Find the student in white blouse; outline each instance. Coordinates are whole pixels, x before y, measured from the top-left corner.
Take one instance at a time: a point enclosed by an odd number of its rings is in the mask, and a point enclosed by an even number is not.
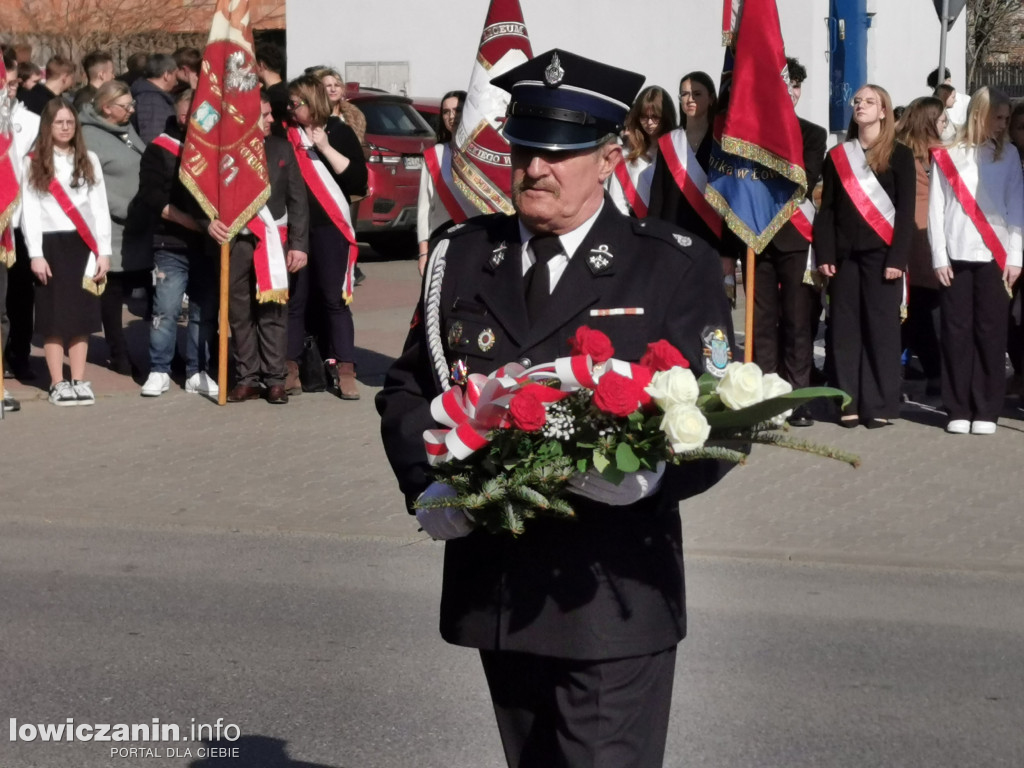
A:
[[[422,276],[426,265],[429,241],[433,232],[453,219],[436,189],[425,157],[422,165],[417,211],[418,270]],[[443,177],[451,177],[450,163],[452,153],[455,149],[455,134],[458,127],[467,93],[461,90],[448,91],[442,98],[440,122],[437,132],[437,144],[426,152],[434,152]]]
[[[624,151],[623,168],[628,176],[630,185],[643,203],[643,211],[632,211],[640,219],[646,215],[646,207],[650,197],[650,188],[658,152],[658,140],[665,134],[675,129],[678,123],[674,104],[671,95],[663,88],[651,85],[647,87],[638,95],[626,117],[624,128]],[[633,209],[617,169],[607,182],[609,196],[623,214],[628,215]]]
[[[44,353],[51,380],[49,401],[60,406],[93,404],[95,400],[90,383],[84,380],[89,334],[101,329],[99,293],[111,260],[111,224],[100,163],[95,154],[86,150],[76,113],[60,99],[53,99],[43,109],[37,143],[26,164],[23,188],[22,226],[35,278],[36,332],[44,337]],[[66,343],[72,381],[63,380],[63,360]]]
[[[1006,141],[1011,101],[1002,93],[981,87],[971,99],[966,123],[954,145],[948,149],[947,174],[938,156],[933,164],[933,179],[930,190],[928,229],[934,269],[941,285],[942,394],[949,419],[947,433],[993,434],[1005,395],[1005,357],[1007,337],[1008,290],[1018,278],[1022,262],[1022,229],[1024,225],[1024,175],[1017,149]],[[992,245],[997,239],[1000,259],[1005,252],[1005,266],[1000,270]],[[980,213],[975,220],[969,214],[975,200]],[[988,230],[988,243],[983,237],[982,230]]]

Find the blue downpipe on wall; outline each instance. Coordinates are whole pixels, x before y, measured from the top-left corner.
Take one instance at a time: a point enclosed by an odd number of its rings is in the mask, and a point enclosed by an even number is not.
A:
[[[852,115],[851,99],[855,91],[867,81],[866,51],[867,47],[867,34],[870,23],[865,0],[830,0],[829,30],[830,76],[829,131],[846,131]]]

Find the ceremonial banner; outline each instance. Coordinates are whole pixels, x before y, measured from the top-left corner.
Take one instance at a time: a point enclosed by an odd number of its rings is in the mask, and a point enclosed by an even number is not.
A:
[[[11,228],[11,220],[17,207],[19,196],[19,187],[13,154],[12,102],[8,97],[6,82],[7,72],[0,58],[0,86],[3,86],[0,95],[0,265],[12,266],[15,259],[14,243]]]
[[[739,237],[756,252],[760,253],[794,212],[806,193],[806,175],[803,165],[803,144],[799,123],[792,105],[785,54],[775,0],[748,0],[731,4],[726,0],[728,9],[737,9],[734,48],[727,50],[714,132],[715,141],[708,172],[707,200]]]
[[[531,59],[532,51],[518,0],[491,0],[456,137],[457,151],[452,154],[452,175],[455,186],[475,210],[484,213],[499,212],[509,214],[514,212],[511,200],[511,162],[509,145],[500,132],[508,104],[509,93],[490,84],[490,80]]]
[[[247,0],[218,0],[193,102],[193,110],[186,134],[180,173],[181,179],[208,216],[219,219],[229,228],[232,238],[252,219],[269,198],[270,192],[266,163],[263,132],[259,125],[260,107],[259,81],[254,71],[253,43]]]

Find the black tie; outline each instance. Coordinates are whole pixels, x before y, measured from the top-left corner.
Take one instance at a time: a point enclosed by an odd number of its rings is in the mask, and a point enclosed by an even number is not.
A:
[[[554,257],[562,252],[560,241],[556,235],[544,235],[534,237],[528,242],[535,258],[535,263],[525,275],[525,294],[528,316],[531,322],[535,321],[540,315],[542,310],[550,295],[550,271],[547,263]]]

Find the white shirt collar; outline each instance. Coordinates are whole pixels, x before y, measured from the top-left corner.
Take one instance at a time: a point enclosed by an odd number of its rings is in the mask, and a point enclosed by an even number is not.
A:
[[[558,236],[560,244],[567,260],[571,259],[573,255],[586,237],[603,209],[604,203],[603,198],[601,204],[594,214],[573,231]],[[532,253],[532,249],[528,249],[529,241],[535,236],[525,226],[520,218],[518,222],[520,236],[523,247],[523,254],[524,262],[528,260],[531,265],[536,261]]]

